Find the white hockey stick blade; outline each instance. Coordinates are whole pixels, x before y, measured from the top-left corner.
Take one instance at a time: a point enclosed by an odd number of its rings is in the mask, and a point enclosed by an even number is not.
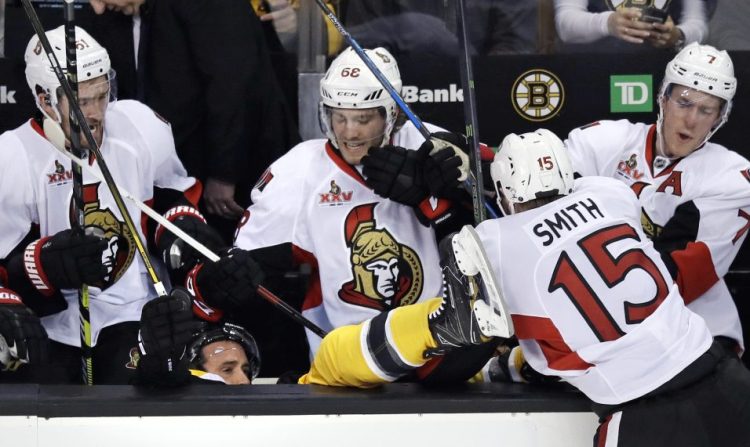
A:
[[[499,287],[490,263],[483,248],[480,238],[472,226],[466,225],[453,237],[454,251],[459,267],[463,274],[473,276],[480,273],[484,290],[484,300],[475,302],[473,308],[481,332],[488,337],[493,336],[497,337],[508,338],[514,335],[514,327],[503,296]]]

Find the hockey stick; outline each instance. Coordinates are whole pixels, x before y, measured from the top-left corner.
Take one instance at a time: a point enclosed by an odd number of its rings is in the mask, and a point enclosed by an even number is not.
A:
[[[96,157],[96,161],[103,175],[105,183],[110,191],[127,228],[131,233],[133,240],[140,255],[156,291],[159,296],[166,296],[168,292],[159,278],[151,262],[148,254],[135,225],[126,207],[98,146],[93,136],[85,118],[61,67],[51,47],[39,18],[34,10],[30,0],[21,0],[25,11],[46,54],[68,101],[71,109],[79,123],[85,123],[81,128],[83,132],[90,149]]]
[[[458,37],[461,55],[461,60],[459,64],[462,87],[464,92],[463,108],[466,121],[466,133],[470,150],[470,162],[473,173],[473,184],[471,189],[475,226],[486,220],[485,204],[481,183],[483,179],[480,152],[478,123],[471,56],[469,52],[468,34],[466,26],[465,5],[465,0],[456,0],[458,33]]]
[[[82,372],[85,385],[93,385],[93,377],[91,333],[89,299],[89,290],[87,284],[82,284],[78,291],[79,316],[80,320],[80,338],[82,361]],[[65,0],[64,11],[64,21],[66,60],[67,74],[75,99],[78,99],[77,61],[76,50],[76,44],[73,0]],[[82,170],[80,166],[74,164],[72,168],[73,174],[73,209],[75,217],[73,224],[73,230],[83,235],[85,231],[85,217],[83,195],[83,187]],[[80,138],[80,125],[75,115],[70,108],[70,130],[71,150],[78,158],[83,156]]]
[[[121,193],[145,214],[169,231],[181,239],[187,244],[203,255],[207,259],[213,262],[219,261],[220,257],[204,245],[180,229],[167,219],[124,189],[120,188]],[[292,307],[279,297],[264,287],[260,285],[256,291],[261,297],[265,299],[289,317],[322,338],[328,333],[305,317],[298,311]],[[55,146],[61,154],[70,160],[88,174],[102,181],[103,181],[102,175],[97,172],[92,168],[83,160],[75,156],[63,148]]]
[[[344,27],[335,14],[322,0],[315,0],[316,3],[346,41],[370,70],[380,83],[388,92],[391,97],[412,123],[426,140],[430,140],[430,133],[417,115],[413,112],[393,86],[351,35]],[[481,200],[474,200],[474,197],[481,197],[481,189],[477,189],[477,179],[472,180],[468,179],[464,182],[468,191],[472,194],[473,200],[475,220],[478,212],[484,217],[484,209],[477,210],[475,207],[483,205],[492,217],[498,217],[492,208]]]

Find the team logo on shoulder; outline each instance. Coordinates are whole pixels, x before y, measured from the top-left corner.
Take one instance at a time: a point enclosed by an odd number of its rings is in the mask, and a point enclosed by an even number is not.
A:
[[[656,224],[653,221],[644,210],[642,210],[641,219],[641,224],[643,230],[650,239],[653,239],[659,236],[663,230],[663,227]]]
[[[355,207],[347,216],[344,227],[345,241],[350,250],[350,257],[353,279],[343,284],[338,293],[339,298],[348,303],[381,311],[416,302],[421,294],[424,280],[423,268],[417,255],[410,247],[399,243],[387,229],[377,229],[374,214],[375,202]]]
[[[617,174],[630,180],[638,180],[643,177],[644,173],[637,169],[638,164],[637,155],[636,153],[632,153],[627,159],[621,160],[618,164],[617,170]]]
[[[318,206],[340,206],[351,201],[353,195],[353,191],[342,191],[341,187],[336,184],[335,180],[331,180],[329,192],[323,193],[319,193],[319,199]]]
[[[54,172],[45,174],[48,176],[48,184],[53,185],[60,185],[65,184],[72,181],[72,170],[66,170],[64,166],[56,159],[54,162],[55,166]]]
[[[102,256],[102,263],[107,269],[106,286],[113,284],[125,273],[133,261],[135,253],[135,242],[132,234],[125,224],[108,208],[102,208],[98,195],[99,182],[83,186],[84,216],[86,231],[105,238],[109,244]],[[71,222],[74,222],[73,203],[71,198],[70,209]]]
[[[545,121],[555,116],[561,109],[564,103],[564,90],[563,85],[559,78],[551,72],[540,69],[532,69],[522,74],[515,82],[512,88],[512,94],[513,106],[517,113],[527,120],[536,122]]]

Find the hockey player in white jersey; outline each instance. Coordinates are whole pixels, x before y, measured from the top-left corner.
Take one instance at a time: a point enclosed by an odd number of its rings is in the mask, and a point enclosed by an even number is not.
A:
[[[250,251],[268,269],[281,265],[307,263],[313,266],[312,279],[301,307],[303,315],[326,331],[345,325],[358,323],[390,309],[437,296],[442,288],[435,231],[429,222],[443,219],[452,208],[448,200],[429,198],[430,188],[438,190],[457,183],[461,161],[456,149],[447,142],[446,149],[429,156],[426,149],[420,153],[434,161],[431,174],[414,175],[414,171],[423,167],[413,159],[425,140],[411,123],[404,124],[395,102],[353,50],[348,49],[335,59],[320,84],[320,119],[327,138],[302,142],[272,164],[252,190],[252,204],[245,213],[236,235],[235,246]],[[398,91],[402,82],[396,61],[386,49],[379,48],[365,51]],[[193,286],[208,304],[226,310],[239,303],[223,302],[203,292],[199,277]],[[307,333],[312,355],[316,352],[321,339],[317,335]],[[384,151],[372,164],[366,161],[379,151]],[[392,176],[392,171],[408,171],[412,175]],[[398,201],[384,198],[380,194],[398,197]],[[442,130],[428,124],[430,131]],[[205,266],[196,268],[198,275]]]
[[[39,116],[0,136],[0,201],[5,218],[0,220],[0,263],[7,271],[7,285],[17,291],[24,303],[39,314],[50,340],[50,364],[38,368],[40,375],[29,378],[43,382],[80,383],[80,328],[76,289],[83,284],[89,284],[94,383],[126,383],[135,367],[138,323],[143,305],[156,295],[130,233],[106,185],[84,172],[83,189],[86,235],[71,231],[72,163],[59,152],[69,145],[69,106],[36,35],[29,42],[25,55],[27,81],[39,109]],[[200,195],[200,184],[187,175],[176,155],[170,126],[146,106],[134,101],[111,102],[115,84],[107,51],[82,29],[76,28],[79,93],[79,102],[88,125],[118,185],[164,214],[166,218],[214,249],[219,249],[220,241],[193,206]],[[143,219],[138,208],[126,201],[142,241],[147,239],[154,258],[163,258],[172,271],[187,270],[196,260],[196,254],[182,246],[181,241],[154,224]],[[65,62],[63,26],[46,33],[60,64]],[[167,279],[163,263],[154,262],[163,280]],[[86,156],[93,169],[98,169],[91,151]]]
[[[572,131],[566,142],[575,171],[582,175],[603,175],[621,180],[637,193],[641,204],[643,229],[653,242],[680,288],[681,295],[690,308],[705,319],[712,334],[738,351],[744,349],[742,330],[737,310],[723,278],[739,250],[750,226],[750,162],[740,155],[708,140],[728,120],[737,86],[732,62],[728,54],[706,45],[691,44],[678,53],[667,66],[663,83],[658,96],[659,114],[656,124],[632,123],[624,120],[596,122]]]
[[[602,419],[594,445],[608,446],[705,445],[744,445],[750,442],[750,430],[746,423],[750,409],[750,375],[737,358],[712,338],[704,321],[686,307],[676,283],[640,225],[641,204],[624,183],[604,177],[584,177],[573,181],[573,171],[562,142],[548,130],[505,137],[490,169],[506,218],[484,221],[477,229],[508,306],[519,342],[529,364],[542,374],[559,376],[585,393]]]

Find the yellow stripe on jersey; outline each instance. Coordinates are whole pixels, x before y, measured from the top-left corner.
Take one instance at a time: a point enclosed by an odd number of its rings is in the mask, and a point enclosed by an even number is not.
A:
[[[355,326],[346,326],[338,328],[327,335],[323,340],[309,372],[299,379],[299,384],[316,384],[334,386],[349,386],[361,388],[370,388],[396,379],[398,376],[388,377],[394,371],[382,371],[382,363],[377,363],[377,357],[381,352],[389,349],[393,351],[407,368],[415,368],[424,364],[423,352],[427,349],[436,347],[436,343],[432,337],[427,323],[428,315],[439,307],[442,299],[436,298],[424,302],[391,310],[388,316],[388,326],[385,338],[379,342],[373,342],[370,332],[378,329],[369,327],[373,319]],[[371,352],[369,348],[374,345],[378,345],[377,352]]]

